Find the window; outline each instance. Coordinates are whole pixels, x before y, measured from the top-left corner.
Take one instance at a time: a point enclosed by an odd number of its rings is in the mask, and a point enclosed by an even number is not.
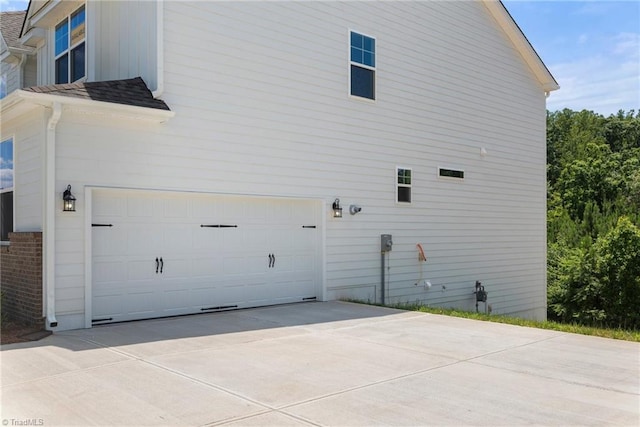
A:
[[[83,6],[57,25],[55,29],[55,84],[74,82],[84,77],[86,64],[85,57],[85,7]]]
[[[397,202],[402,203],[411,203],[412,170],[407,168],[397,168]]]
[[[13,204],[14,182],[13,153],[13,141],[11,139],[0,142],[0,241],[8,241],[8,233],[13,231]]]
[[[439,177],[450,178],[460,179],[464,179],[464,172],[463,170],[459,170],[444,168],[439,168]]]
[[[350,91],[350,95],[375,100],[375,39],[354,32],[350,32],[350,81],[351,79]]]

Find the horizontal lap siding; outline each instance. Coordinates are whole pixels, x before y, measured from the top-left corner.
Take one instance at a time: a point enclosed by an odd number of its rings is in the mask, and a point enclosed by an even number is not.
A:
[[[42,231],[43,187],[43,177],[44,135],[45,131],[44,122],[45,113],[43,109],[28,117],[24,116],[9,123],[2,123],[2,140],[13,137],[14,147],[14,229],[19,232],[34,231]]]
[[[393,233],[394,247],[389,256],[389,295],[392,302],[421,302],[474,309],[473,286],[476,279],[485,283],[494,312],[531,312],[543,318],[545,310],[545,105],[543,90],[480,2],[395,2],[373,3],[344,2],[164,2],[165,91],[162,97],[177,115],[163,126],[65,113],[59,126],[58,187],[91,185],[318,198],[326,201],[325,278],[329,297],[377,298],[380,284],[380,233]],[[83,193],[79,192],[78,212],[58,224],[59,255],[64,257],[64,300],[58,302],[69,312],[82,310]],[[377,38],[377,102],[365,102],[348,98],[348,28]],[[413,204],[395,204],[395,166],[413,168]],[[423,276],[434,284],[430,291],[415,285],[420,273],[415,244],[421,242],[428,256]],[[464,183],[438,178],[437,167],[463,168]],[[329,206],[337,196],[345,209],[343,219],[330,218]],[[361,214],[349,216],[348,205],[353,203],[364,207]],[[487,157],[480,157],[480,148],[486,148]]]

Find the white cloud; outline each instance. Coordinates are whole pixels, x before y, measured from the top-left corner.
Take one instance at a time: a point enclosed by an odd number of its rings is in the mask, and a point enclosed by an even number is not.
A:
[[[606,51],[595,56],[587,57],[564,63],[550,64],[550,69],[561,87],[559,91],[553,92],[547,101],[547,109],[552,110],[567,108],[575,110],[588,109],[607,116],[621,110],[640,110],[640,34],[630,33],[621,33],[610,39]]]
[[[9,169],[0,169],[0,188],[9,188],[13,187],[13,170]]]
[[[621,33],[611,39],[615,44],[612,53],[616,55],[627,55],[631,58],[640,59],[640,34],[634,33]]]

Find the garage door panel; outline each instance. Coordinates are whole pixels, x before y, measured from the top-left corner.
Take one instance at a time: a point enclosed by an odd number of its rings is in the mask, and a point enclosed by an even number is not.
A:
[[[166,200],[162,200],[162,209],[163,217],[169,219],[181,219],[189,217],[188,213],[189,209],[189,199],[182,197],[171,197]]]
[[[171,224],[166,226],[163,232],[163,237],[162,246],[157,248],[162,254],[170,253],[180,253],[187,254],[192,252],[194,247],[193,234],[193,226],[185,225],[177,225]]]
[[[318,230],[301,226],[316,226],[316,203],[303,201],[183,194],[171,194],[94,190],[92,221],[110,222],[114,227],[93,228],[93,317],[108,316],[115,321],[201,312],[203,308],[236,306],[247,307],[297,301],[316,295],[317,282]],[[164,261],[163,271],[156,273],[156,256]],[[275,265],[269,266],[271,253],[275,258]]]
[[[222,260],[218,258],[214,257],[214,255],[209,255],[211,256],[195,258],[192,261],[193,269],[192,278],[207,277],[214,276],[220,272],[222,268]]]
[[[176,279],[187,279],[191,277],[192,269],[192,264],[190,259],[178,259],[171,257],[163,257],[162,260],[163,267],[162,274],[162,280],[164,282],[165,287],[172,287],[172,279],[174,283]]]
[[[311,254],[306,255],[299,255],[295,256],[294,261],[294,270],[297,272],[304,272],[309,273],[314,271],[315,265],[315,257]]]
[[[133,259],[126,262],[127,280],[128,282],[149,281],[153,280],[155,276],[160,273],[156,273],[156,266],[155,259],[149,258],[137,259]]]
[[[222,272],[225,277],[238,276],[242,276],[246,269],[245,262],[246,258],[242,256],[238,256],[234,257],[223,257],[223,267]]]
[[[93,257],[110,256],[114,254],[120,254],[127,253],[127,230],[121,228],[107,227],[97,227],[92,229],[92,235],[93,239],[92,244]],[[104,224],[111,224],[105,221]],[[112,218],[107,218],[107,220],[112,220]]]
[[[95,284],[117,282],[125,283],[126,277],[125,270],[121,268],[123,261],[122,259],[117,259],[113,260],[96,260],[93,265],[93,272],[97,279]]]
[[[128,292],[125,301],[126,312],[123,314],[139,317],[141,316],[152,315],[158,311],[158,307],[156,303],[157,297],[151,290],[147,291]]]
[[[126,198],[126,219],[149,219],[154,217],[154,212],[158,212],[158,207],[154,204],[158,201],[150,195],[144,196],[130,196]]]
[[[125,253],[138,256],[143,255],[154,256],[160,256],[160,252],[163,246],[164,241],[162,232],[157,227],[150,224],[128,225],[123,225],[116,223],[113,228],[118,229],[121,227],[125,228],[127,247]]]
[[[120,293],[113,295],[93,295],[93,319],[118,316],[124,316],[122,301],[122,297]]]

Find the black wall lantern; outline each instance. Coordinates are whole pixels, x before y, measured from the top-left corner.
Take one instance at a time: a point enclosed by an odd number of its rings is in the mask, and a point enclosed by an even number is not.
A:
[[[336,198],[332,205],[333,213],[333,217],[336,218],[341,218],[342,216],[342,207],[340,207],[340,202],[338,198]]]
[[[76,199],[71,192],[71,185],[68,185],[66,190],[64,191],[63,196],[63,211],[68,212],[73,212],[77,209],[75,209],[75,205]]]

